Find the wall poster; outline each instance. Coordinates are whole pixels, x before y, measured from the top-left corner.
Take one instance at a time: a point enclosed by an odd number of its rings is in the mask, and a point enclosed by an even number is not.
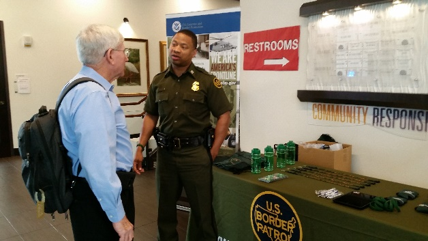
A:
[[[239,92],[239,74],[238,67],[239,63],[240,23],[240,8],[225,9],[196,12],[177,14],[166,14],[167,44],[168,47],[173,35],[181,29],[188,29],[193,31],[197,36],[197,53],[192,62],[197,66],[203,68],[214,75],[221,80],[223,88],[230,101],[234,107],[231,114],[230,134],[223,144],[221,151],[229,151],[233,152],[239,145],[238,137],[239,117],[236,112],[239,108],[238,98]],[[212,123],[217,121],[212,116]]]

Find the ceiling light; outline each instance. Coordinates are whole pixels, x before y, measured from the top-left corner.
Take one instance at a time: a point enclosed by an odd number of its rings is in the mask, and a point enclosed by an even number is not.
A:
[[[134,34],[134,31],[133,31],[129,22],[128,18],[124,17],[126,18],[123,18],[123,22],[120,27],[119,30],[121,33],[123,37],[128,38],[132,38]]]

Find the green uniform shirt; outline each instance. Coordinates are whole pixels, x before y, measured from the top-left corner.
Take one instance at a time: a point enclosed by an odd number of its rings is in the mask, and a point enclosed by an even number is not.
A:
[[[150,88],[144,109],[147,113],[160,117],[160,122],[159,127],[161,132],[173,137],[191,137],[203,134],[205,129],[210,126],[210,111],[216,118],[228,111],[232,111],[232,105],[227,98],[225,94],[220,81],[215,76],[210,74],[200,67],[197,67],[192,63],[188,69],[182,76],[178,77],[172,72],[171,66],[166,70],[156,75],[151,83]]]

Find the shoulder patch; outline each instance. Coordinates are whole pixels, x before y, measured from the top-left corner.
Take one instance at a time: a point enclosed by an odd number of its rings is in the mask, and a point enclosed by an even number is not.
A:
[[[219,79],[215,77],[213,80],[213,82],[214,86],[218,88],[222,88],[222,84],[220,80]]]

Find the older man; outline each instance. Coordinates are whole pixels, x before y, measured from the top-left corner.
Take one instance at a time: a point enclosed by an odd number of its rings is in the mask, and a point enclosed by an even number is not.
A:
[[[132,186],[134,173],[130,173],[132,166],[132,150],[124,114],[117,97],[113,92],[112,81],[124,75],[125,63],[128,59],[128,51],[124,46],[124,38],[117,30],[105,25],[90,25],[82,30],[77,36],[76,41],[78,56],[83,65],[82,69],[69,83],[81,77],[88,77],[97,82],[87,82],[77,85],[65,96],[59,109],[59,119],[63,142],[73,162],[73,173],[76,177],[73,189],[74,201],[70,208],[71,222],[75,241],[131,241],[134,236],[133,226],[135,213]]]

